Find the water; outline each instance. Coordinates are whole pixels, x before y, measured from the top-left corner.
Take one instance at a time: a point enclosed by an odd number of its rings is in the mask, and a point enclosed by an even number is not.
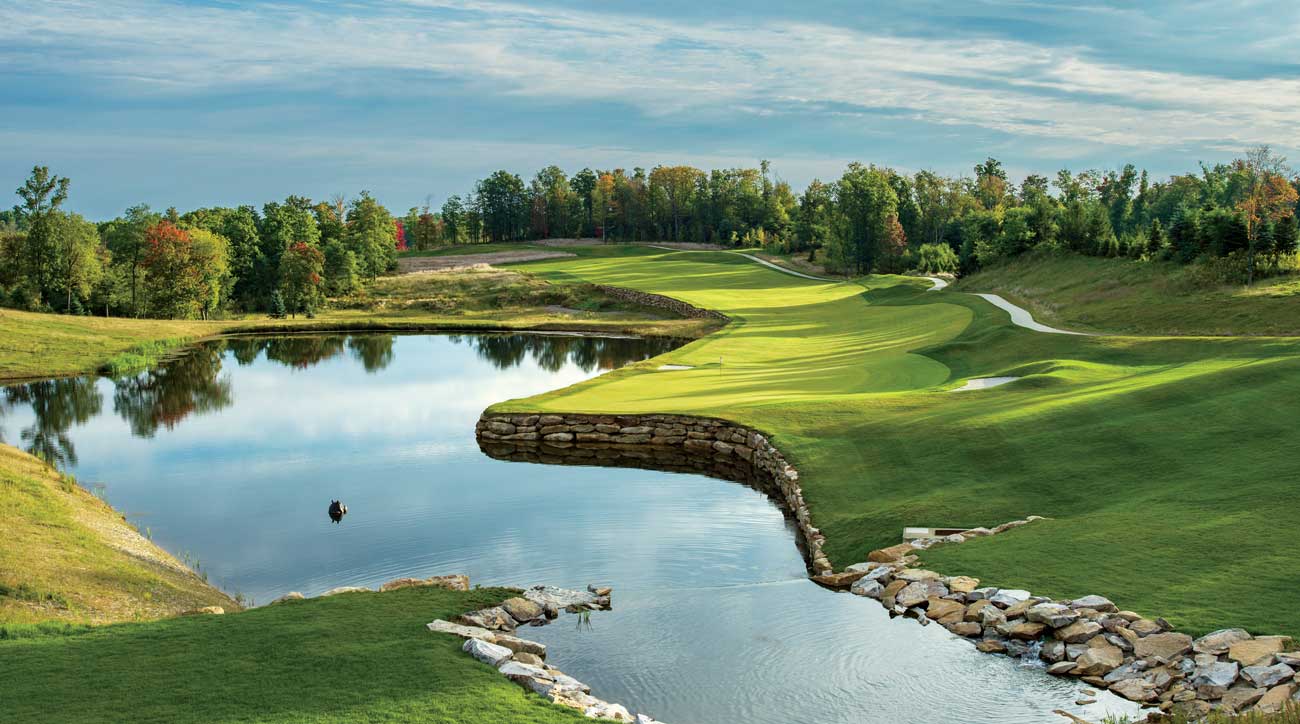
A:
[[[1081,686],[1005,658],[983,655],[937,626],[892,619],[873,601],[826,591],[809,582],[786,518],[765,496],[742,485],[705,477],[628,469],[533,465],[492,460],[478,451],[472,425],[490,403],[560,387],[669,350],[671,341],[514,335],[427,336],[335,335],[225,340],[127,380],[64,379],[6,388],[0,398],[0,426],[8,442],[63,462],[163,547],[197,564],[221,588],[263,603],[294,589],[309,596],[342,585],[375,586],[393,578],[464,572],[476,583],[581,587],[591,582],[615,587],[614,610],[593,615],[590,628],[577,629],[571,617],[524,634],[550,645],[552,662],[593,686],[597,695],[675,724],[760,723],[1059,722],[1055,707],[1092,719],[1135,708],[1106,694],[1098,705],[1075,706]],[[326,515],[333,498],[348,504],[349,514],[336,526]]]

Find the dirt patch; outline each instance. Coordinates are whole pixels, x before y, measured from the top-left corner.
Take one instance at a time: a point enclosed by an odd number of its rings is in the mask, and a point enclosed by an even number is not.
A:
[[[426,257],[403,257],[398,260],[399,273],[439,272],[480,267],[487,265],[531,261],[575,256],[568,252],[538,251],[510,251],[504,252]]]

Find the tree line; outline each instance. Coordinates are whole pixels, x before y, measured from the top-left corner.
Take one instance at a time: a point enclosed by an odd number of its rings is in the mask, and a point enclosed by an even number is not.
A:
[[[252,206],[199,208],[182,214],[173,208],[159,214],[145,205],[132,206],[116,219],[95,223],[62,208],[69,194],[70,181],[38,165],[17,192],[21,203],[8,212],[0,212],[0,304],[33,310],[160,318],[205,318],[228,311],[265,311],[277,316],[314,312],[326,295],[347,295],[396,264],[400,223],[366,191],[350,201],[340,198],[318,204],[298,195],[263,205],[260,211]]]
[[[529,181],[502,169],[477,182],[471,194],[450,196],[438,210],[426,203],[397,218],[368,193],[318,203],[297,195],[261,206],[218,207],[156,213],[146,206],[134,206],[115,219],[95,224],[63,209],[70,183],[38,166],[17,193],[21,203],[0,218],[0,303],[22,308],[116,315],[193,318],[234,310],[311,314],[327,297],[355,293],[365,281],[394,268],[399,249],[427,250],[447,245],[595,237],[613,241],[677,241],[766,248],[773,252],[820,257],[829,270],[850,274],[909,271],[968,273],[1036,249],[1057,249],[1098,256],[1217,264],[1226,281],[1248,281],[1295,263],[1300,180],[1269,147],[1257,147],[1234,161],[1155,181],[1131,164],[1115,171],[1060,171],[1052,178],[1034,174],[1014,185],[999,160],[987,159],[966,176],[944,176],[927,170],[908,175],[886,167],[851,163],[837,180],[813,180],[798,194],[763,161],[756,167],[704,170],[688,166],[579,171],[571,176],[555,165],[539,170]]]

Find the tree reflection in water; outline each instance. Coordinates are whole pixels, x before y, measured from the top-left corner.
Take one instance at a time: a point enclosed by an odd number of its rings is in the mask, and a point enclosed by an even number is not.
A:
[[[231,358],[240,366],[253,365],[264,352],[267,360],[301,370],[349,354],[370,374],[385,370],[395,359],[395,336],[390,334],[362,334],[354,335],[292,335],[261,337],[235,337],[200,345],[143,373],[114,378],[113,409],[138,437],[152,438],[160,428],[173,429],[190,415],[219,411],[233,404],[232,382],[222,371],[223,361]],[[530,359],[543,369],[554,373],[570,363],[586,372],[612,369],[674,349],[682,340],[518,334],[449,335],[450,342],[468,345],[499,369],[510,369]],[[0,416],[20,405],[30,408],[36,421],[19,432],[25,450],[61,468],[77,464],[77,454],[68,430],[102,413],[103,396],[94,377],[48,380],[6,387],[0,390]]]
[[[152,438],[160,427],[172,429],[191,414],[213,412],[227,407],[234,401],[229,378],[220,376],[225,343],[219,342],[200,346],[188,353],[138,375],[115,379],[114,411],[129,424],[134,436]]]
[[[6,408],[29,404],[35,416],[35,422],[21,431],[20,437],[27,452],[57,467],[65,467],[77,464],[75,447],[67,432],[74,425],[83,424],[100,413],[104,402],[92,378],[64,378],[31,383],[3,388]]]

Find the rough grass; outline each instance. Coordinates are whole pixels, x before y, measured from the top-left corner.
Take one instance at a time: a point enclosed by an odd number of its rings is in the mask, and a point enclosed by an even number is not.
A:
[[[1031,254],[959,280],[954,290],[997,293],[1025,307],[1044,323],[1078,330],[1150,335],[1300,335],[1300,282],[1294,277],[1264,279],[1253,286],[1205,286],[1195,268],[1167,262],[1141,262],[1074,255],[1076,254]]]
[[[654,359],[560,391],[502,404],[499,409],[589,412],[673,412],[716,415],[767,431],[800,469],[815,523],[829,536],[826,551],[839,567],[863,560],[869,550],[898,542],[904,525],[989,526],[1035,513],[1055,519],[1005,535],[927,552],[924,560],[941,571],[976,575],[992,585],[1022,587],[1050,596],[1108,595],[1123,607],[1165,617],[1190,632],[1239,625],[1258,632],[1300,634],[1289,605],[1300,570],[1288,534],[1300,529],[1296,420],[1300,415],[1300,339],[1081,337],[1035,333],[1010,324],[1008,315],[971,294],[922,291],[929,283],[900,277],[871,277],[858,282],[820,283],[783,275],[733,255],[604,248],[584,251],[581,258],[527,264],[533,273],[622,285],[670,295],[729,314],[736,321],[722,331]],[[970,377],[1023,376],[1019,382],[983,392],[948,393]],[[663,363],[693,365],[692,371],[658,372]]]
[[[0,528],[0,638],[20,635],[8,625],[50,621],[67,623],[124,621],[164,616],[207,605],[219,605],[231,611],[239,607],[229,597],[212,588],[164,552],[139,536],[106,504],[33,457],[8,446],[0,445],[0,499],[4,504]]]
[[[398,257],[424,257],[475,254],[508,251],[535,250],[555,250],[555,247],[524,242],[498,242],[494,243],[466,244],[439,247],[422,251],[410,250],[398,253]]]
[[[0,720],[18,722],[209,722],[310,723],[341,722],[421,722],[455,724],[545,724],[586,721],[581,715],[536,697],[460,651],[460,638],[427,632],[423,624],[498,602],[509,595],[504,589],[480,589],[466,593],[418,587],[386,593],[355,593],[275,605],[233,615],[189,617],[0,640]]]
[[[340,301],[341,308],[325,310],[312,320],[301,316],[277,321],[260,314],[219,321],[178,321],[66,316],[0,309],[0,382],[100,371],[111,375],[144,368],[184,344],[218,334],[281,331],[322,331],[555,330],[637,334],[649,336],[700,337],[718,326],[711,320],[674,319],[666,312],[617,304],[587,288],[570,289],[515,273],[498,271],[384,277],[377,281],[368,296]]]

